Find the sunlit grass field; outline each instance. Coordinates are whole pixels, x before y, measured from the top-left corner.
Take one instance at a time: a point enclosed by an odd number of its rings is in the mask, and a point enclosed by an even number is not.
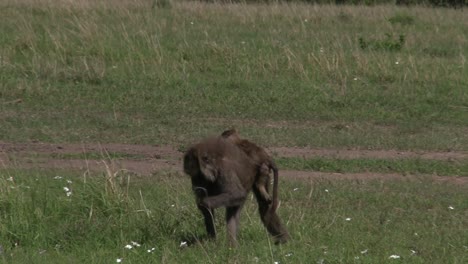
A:
[[[173,1],[165,7],[159,7],[149,0],[2,0],[0,7],[0,141],[23,142],[104,142],[171,145],[180,150],[201,137],[234,126],[246,137],[264,146],[307,146],[315,148],[342,148],[460,151],[468,150],[468,73],[466,63],[468,48],[468,18],[466,11],[441,8],[380,6],[340,6],[293,4],[227,4]],[[422,175],[467,176],[466,160],[375,159],[287,158],[277,157],[280,168],[317,171],[416,174],[411,180],[327,181],[297,181],[282,178],[280,186],[281,205],[279,211],[293,238],[289,244],[274,246],[261,224],[253,201],[250,197],[242,214],[239,249],[229,249],[226,244],[223,210],[217,213],[218,241],[203,240],[205,232],[190,189],[190,181],[185,175],[162,171],[147,177],[111,170],[104,174],[91,172],[28,170],[17,167],[0,169],[0,263],[118,263],[226,263],[468,263],[468,191],[466,186],[434,182]],[[70,159],[83,158],[82,154],[58,154],[50,158]],[[124,153],[114,153],[107,158],[140,158]],[[85,159],[102,159],[102,155],[90,154]]]
[[[328,6],[297,4],[217,4],[173,1],[167,8],[152,7],[152,0],[89,1],[6,0],[1,2],[0,47],[0,139],[9,141],[96,142],[113,142],[183,144],[210,133],[235,126],[252,139],[267,145],[455,150],[464,150],[468,144],[468,72],[466,66],[468,20],[464,11],[442,8],[378,6]]]
[[[227,244],[223,210],[218,210],[217,219],[218,240],[196,243],[196,239],[203,239],[205,233],[201,216],[197,210],[190,189],[190,180],[185,176],[172,173],[159,173],[151,177],[140,177],[119,172],[82,174],[63,171],[27,171],[15,169],[0,171],[0,244],[3,250],[0,259],[5,263],[116,263],[119,258],[124,263],[275,263],[381,263],[467,263],[468,203],[465,186],[446,185],[425,180],[401,181],[317,181],[313,182],[286,180],[281,181],[281,203],[279,213],[291,233],[291,242],[281,246],[274,246],[260,222],[254,200],[249,197],[241,217],[240,246],[236,249],[228,249]],[[400,260],[390,259],[392,255],[400,256]]]

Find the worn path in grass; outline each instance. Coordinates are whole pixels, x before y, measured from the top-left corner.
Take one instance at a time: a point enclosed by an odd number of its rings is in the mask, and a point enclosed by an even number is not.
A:
[[[143,175],[149,175],[157,171],[164,170],[181,172],[182,152],[171,146],[140,145],[122,144],[80,144],[18,143],[0,142],[0,165],[5,168],[76,169],[80,170],[103,171],[109,169],[114,172],[124,170]],[[400,159],[411,158],[452,161],[461,160],[468,160],[468,152],[464,151],[437,152],[419,151],[375,150],[343,149],[320,149],[289,147],[272,147],[267,150],[276,157],[289,157],[312,158],[317,157],[347,159],[367,158],[372,159]],[[468,177],[449,177],[430,175],[421,175],[417,176],[394,173],[372,173],[368,172],[358,173],[332,173],[308,171],[286,170],[281,170],[282,178],[305,179],[354,179],[358,180],[375,179],[403,179],[423,177],[430,177],[438,181],[450,182],[458,184],[468,184]]]

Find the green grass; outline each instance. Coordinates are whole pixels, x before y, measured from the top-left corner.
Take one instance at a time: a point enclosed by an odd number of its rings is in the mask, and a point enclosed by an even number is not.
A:
[[[308,170],[327,172],[354,173],[363,172],[388,173],[411,174],[434,174],[444,176],[464,176],[468,175],[468,163],[465,161],[460,161],[458,162],[417,159],[398,159],[394,160],[376,159],[341,159],[319,158],[310,159],[294,158],[277,158],[276,160],[279,166],[283,169]]]
[[[325,263],[393,263],[389,256],[395,254],[401,256],[404,263],[467,263],[468,217],[467,191],[465,186],[439,184],[427,180],[399,181],[321,181],[310,183],[299,181],[282,181],[280,215],[285,222],[292,236],[291,242],[281,246],[273,246],[259,220],[253,200],[249,199],[242,214],[239,249],[226,249],[226,239],[223,221],[222,210],[217,214],[218,241],[204,241],[181,249],[180,242],[203,237],[204,233],[201,216],[196,210],[190,188],[190,180],[185,176],[174,174],[158,174],[151,177],[138,177],[121,174],[114,178],[99,174],[83,175],[76,173],[60,171],[28,171],[13,169],[0,171],[0,244],[5,252],[0,257],[5,263],[115,263],[117,258],[124,258],[124,263],[246,263],[257,261],[261,263],[314,263],[323,259]],[[130,250],[123,248],[133,240],[142,246]],[[73,194],[67,197],[63,187],[69,187]],[[154,248],[152,254],[146,251]],[[412,256],[411,250],[418,252]]]
[[[416,7],[404,8],[389,6],[364,7],[360,6],[274,5],[228,5],[191,2],[174,2],[171,8],[151,8],[151,1],[125,0],[113,2],[83,0],[50,4],[45,1],[8,1],[1,2],[0,49],[0,139],[10,141],[85,142],[111,142],[183,144],[234,125],[250,137],[271,145],[304,145],[326,147],[352,147],[413,149],[464,150],[468,144],[468,76],[464,62],[468,49],[466,42],[466,16],[459,10]],[[400,50],[376,49],[360,49],[359,38],[378,42],[388,35],[394,36],[405,35],[405,41]]]

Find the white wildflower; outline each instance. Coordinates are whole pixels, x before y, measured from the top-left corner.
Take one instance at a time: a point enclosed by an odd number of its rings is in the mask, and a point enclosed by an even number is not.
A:
[[[411,255],[413,255],[417,254],[417,251],[413,250],[409,250],[411,251]]]
[[[308,20],[309,19],[304,19],[304,23],[305,21],[307,24]]]
[[[299,188],[294,188],[293,191],[295,191],[299,190]]]
[[[60,176],[55,176],[54,179],[62,179],[62,177]]]
[[[124,247],[126,249],[132,249],[133,247],[133,246],[129,244]]]
[[[117,258],[116,261],[117,263],[121,263],[123,260],[123,258]]]
[[[139,247],[141,246],[139,243],[132,241],[131,240],[131,244],[134,246]]]
[[[357,81],[359,79],[356,77],[352,80]]]
[[[352,218],[349,218],[349,217],[345,219],[347,221],[351,221]]]
[[[366,254],[368,251],[368,249],[366,249],[360,252],[362,254]]]
[[[328,189],[324,189],[326,190],[324,191],[328,193],[330,191]]]
[[[353,258],[356,260],[359,260],[359,256],[357,256]]]
[[[11,177],[7,178],[7,181],[9,181],[13,182],[13,177],[9,176]]]
[[[186,241],[182,241],[180,244],[180,247],[186,247],[187,246],[187,242]]]
[[[71,190],[67,187],[63,187],[63,189],[65,192],[69,192]]]
[[[192,25],[195,23],[192,21],[189,23]]]
[[[395,64],[398,65],[399,63],[399,61],[396,61]]]
[[[72,184],[72,181],[71,180],[67,180],[68,185],[69,184]]]
[[[454,207],[451,206],[447,207],[451,210],[454,210]]]
[[[73,194],[72,193],[71,191],[67,192],[66,191],[66,196],[69,197]]]
[[[391,259],[400,259],[400,256],[398,255],[392,255],[388,258]]]
[[[289,253],[284,256],[289,257],[290,257],[294,254],[291,253]]]

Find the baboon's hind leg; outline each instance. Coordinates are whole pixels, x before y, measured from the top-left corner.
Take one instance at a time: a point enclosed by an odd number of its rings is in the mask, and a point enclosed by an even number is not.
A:
[[[255,185],[253,191],[259,206],[259,212],[262,222],[266,228],[269,233],[274,237],[276,244],[281,243],[285,243],[289,238],[288,232],[282,223],[275,211],[274,207],[263,199],[261,192]]]

